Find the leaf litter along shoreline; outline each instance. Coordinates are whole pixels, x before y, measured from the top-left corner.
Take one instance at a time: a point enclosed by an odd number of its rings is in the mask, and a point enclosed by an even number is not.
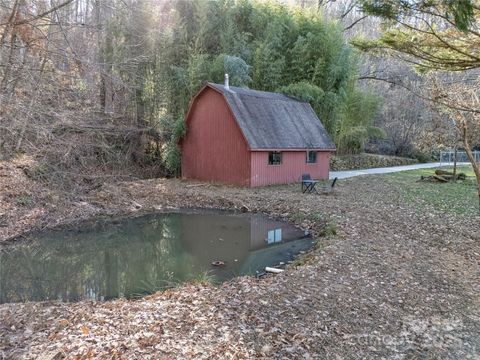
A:
[[[100,215],[117,216],[191,205],[214,208],[259,211],[291,221],[318,234],[322,232],[326,220],[336,224],[338,234],[320,238],[320,248],[302,258],[303,263],[288,266],[284,273],[258,280],[248,277],[238,278],[216,287],[208,284],[189,284],[135,300],[68,303],[50,302],[0,305],[0,353],[4,358],[33,359],[46,354],[75,359],[102,358],[138,359],[175,358],[396,358],[408,357],[436,358],[477,358],[480,340],[479,285],[480,241],[477,230],[479,221],[478,215],[461,216],[443,213],[427,206],[421,210],[404,201],[403,192],[391,182],[391,178],[384,176],[371,181],[372,176],[342,181],[334,193],[328,196],[302,195],[295,185],[250,189],[159,179],[105,184],[99,189],[71,202],[64,208],[56,203],[56,209],[42,207],[16,212],[23,231],[41,223],[44,228],[49,216],[61,223]],[[16,233],[11,228],[5,233]]]

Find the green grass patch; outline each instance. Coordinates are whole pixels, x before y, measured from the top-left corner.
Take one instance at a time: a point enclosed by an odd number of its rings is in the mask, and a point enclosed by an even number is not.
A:
[[[478,199],[473,170],[471,166],[462,166],[457,169],[457,173],[466,173],[467,179],[463,181],[459,180],[455,183],[434,183],[417,181],[423,176],[430,176],[435,174],[435,169],[420,169],[389,174],[384,177],[396,190],[401,199],[408,205],[417,207],[420,210],[427,210],[432,207],[440,211],[461,215],[466,215],[478,213]],[[442,167],[443,170],[453,171],[453,167]]]
[[[337,233],[337,225],[335,220],[331,220],[326,223],[322,233],[321,235],[326,237],[330,237],[336,235]]]

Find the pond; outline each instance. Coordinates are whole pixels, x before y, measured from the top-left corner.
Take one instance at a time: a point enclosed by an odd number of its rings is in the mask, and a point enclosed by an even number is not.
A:
[[[75,230],[54,230],[30,236],[25,242],[0,250],[0,303],[50,300],[77,301],[85,299],[104,300],[120,297],[133,297],[154,292],[186,281],[207,280],[218,283],[240,275],[254,274],[268,266],[274,266],[292,259],[295,255],[312,247],[313,241],[307,233],[289,224],[258,214],[240,214],[212,211],[189,211],[156,214],[99,223]],[[211,265],[218,260],[223,266]]]

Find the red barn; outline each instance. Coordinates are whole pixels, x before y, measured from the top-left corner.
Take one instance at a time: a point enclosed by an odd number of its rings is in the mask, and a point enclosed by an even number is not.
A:
[[[335,151],[335,147],[322,124],[309,104],[281,94],[260,91],[223,85],[208,83],[192,100],[186,119],[187,133],[181,142],[182,152],[182,177],[187,178],[252,187],[265,185],[298,182],[303,173],[309,173],[314,179],[328,179],[330,154]]]

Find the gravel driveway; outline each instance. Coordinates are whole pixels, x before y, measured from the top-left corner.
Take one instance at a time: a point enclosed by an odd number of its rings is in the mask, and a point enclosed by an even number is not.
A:
[[[416,164],[400,166],[377,168],[363,169],[354,170],[336,171],[331,171],[329,176],[331,180],[335,178],[342,179],[349,178],[364,175],[383,174],[392,173],[410,170],[424,169],[435,168],[440,168],[448,164],[443,163],[435,162],[433,163],[428,163]],[[458,163],[458,166],[467,165],[470,163]]]

